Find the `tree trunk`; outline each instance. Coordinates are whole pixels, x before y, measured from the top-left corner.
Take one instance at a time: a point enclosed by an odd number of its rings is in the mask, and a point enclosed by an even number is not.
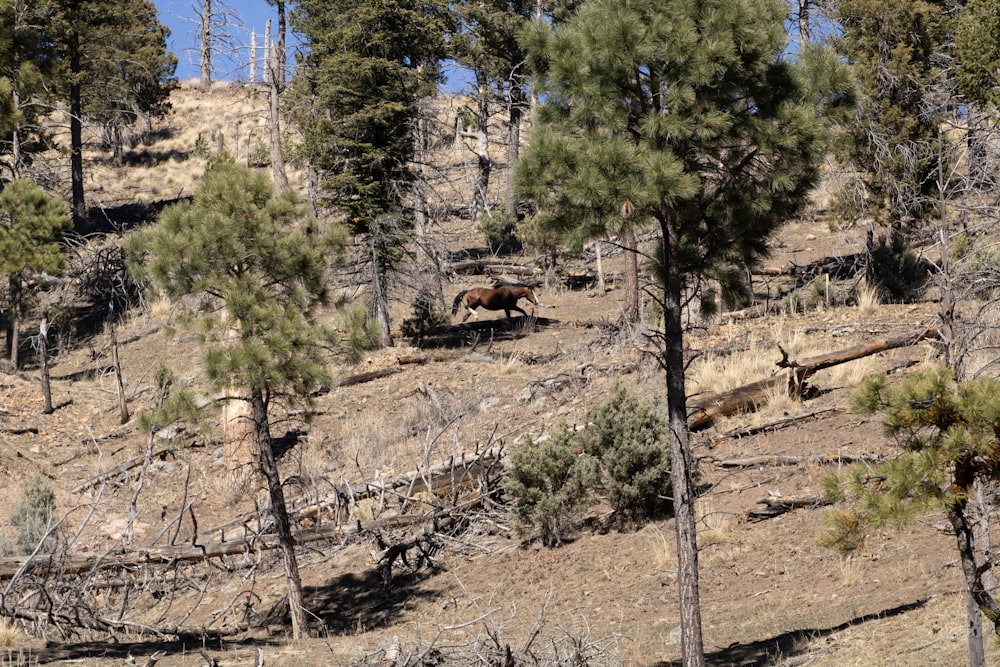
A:
[[[681,627],[682,660],[684,667],[704,667],[705,663],[700,607],[698,558],[689,437],[687,422],[682,300],[682,277],[679,265],[679,241],[676,230],[667,219],[661,223],[665,283],[664,288],[664,363],[666,370],[666,379],[673,504],[676,532],[678,560],[678,586]]]
[[[199,87],[203,90],[210,90],[212,85],[211,72],[211,30],[212,4],[211,0],[202,0],[202,5],[200,31],[200,74]]]
[[[995,634],[1000,634],[1000,604],[991,592],[984,587],[982,576],[982,571],[977,564],[974,532],[967,518],[967,498],[961,497],[948,506],[947,513],[955,533],[967,593],[993,625]],[[972,630],[970,617],[969,630]]]
[[[477,120],[476,135],[477,177],[471,210],[471,224],[476,227],[480,217],[487,209],[487,195],[492,166],[492,162],[488,153],[489,145],[488,128],[489,112],[487,78],[485,73],[477,70]]]
[[[797,19],[799,35],[799,42],[800,52],[809,42],[811,37],[810,4],[811,0],[798,0],[798,6]]]
[[[12,48],[13,58],[11,73],[11,81],[14,118],[19,118],[21,103],[19,87],[20,83],[19,73],[21,61],[21,53],[19,47]],[[20,131],[20,124],[18,121],[11,130],[11,179],[15,180],[19,177],[21,164]],[[21,22],[23,9],[22,0],[14,0],[14,29],[15,33],[23,27]]]
[[[245,388],[231,384],[223,403],[221,419],[223,431],[223,456],[226,473],[226,481],[229,491],[234,494],[246,491],[258,465],[254,438],[255,434],[250,392]],[[239,330],[228,320],[229,314],[225,312],[223,324],[226,328],[224,336],[227,341],[233,341],[239,338]]]
[[[51,414],[53,410],[50,385],[50,378],[48,362],[47,344],[48,326],[47,314],[43,314],[40,324],[38,349],[40,365],[40,376],[41,388],[43,399],[43,414]]]
[[[111,337],[113,360],[120,414],[120,423],[125,424],[130,420],[130,416],[126,399],[122,374],[117,336],[115,327],[111,328]]]
[[[20,274],[12,274],[9,278],[9,298],[10,304],[7,337],[8,356],[11,366],[15,371],[19,369],[19,335],[22,301],[22,290]]]
[[[391,334],[390,319],[388,308],[388,291],[386,281],[387,268],[385,263],[382,236],[382,230],[377,230],[372,233],[371,301],[369,309],[369,316],[378,324],[381,335],[381,342],[384,347],[393,347]]]
[[[277,42],[273,58],[276,64],[275,70],[276,86],[279,94],[284,90],[286,71],[286,62],[287,58],[286,51],[286,13],[285,0],[276,0],[277,14]]]
[[[638,273],[637,239],[634,231],[629,230],[623,233],[621,242],[625,252],[625,317],[628,322],[638,323],[641,317],[639,280]]]
[[[272,176],[275,190],[279,195],[290,188],[286,172],[281,141],[280,120],[280,88],[276,49],[271,49],[271,59],[267,66],[269,109],[268,123],[269,135],[269,148]]]
[[[421,100],[419,114],[415,122],[414,143],[415,179],[413,185],[414,209],[414,230],[416,265],[422,277],[421,281],[425,289],[434,293],[434,297],[439,305],[444,305],[443,281],[439,258],[430,236],[431,219],[428,213],[427,194],[430,188],[427,173],[430,140],[428,134],[427,127],[430,120],[428,100]]]
[[[69,95],[70,117],[71,194],[73,227],[75,231],[82,233],[88,232],[87,215],[84,188],[84,179],[82,155],[82,104],[80,79],[81,69],[81,59],[78,29],[74,27],[70,36],[69,55],[70,77]]]
[[[252,390],[251,401],[256,442],[258,449],[259,470],[266,483],[270,505],[270,509],[279,543],[286,575],[289,608],[293,640],[308,636],[308,625],[304,605],[304,599],[294,546],[294,542],[280,477],[273,451],[267,412],[267,403],[260,390]]]
[[[507,163],[505,206],[506,212],[512,221],[517,221],[518,204],[514,178],[514,167],[519,157],[520,131],[523,112],[520,102],[512,92],[508,128]]]

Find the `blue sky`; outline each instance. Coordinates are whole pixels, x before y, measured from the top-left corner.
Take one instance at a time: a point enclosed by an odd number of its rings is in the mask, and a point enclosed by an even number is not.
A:
[[[264,0],[212,0],[216,7],[224,10],[229,21],[227,44],[219,46],[213,57],[213,80],[227,81],[235,78],[245,80],[249,77],[249,50],[251,30],[255,31],[258,48],[262,45],[267,20],[272,18],[272,30],[276,30],[277,16],[275,7]],[[167,46],[178,57],[177,78],[182,81],[198,77],[200,71],[198,50],[199,38],[198,18],[202,0],[154,0],[160,19],[171,31]],[[445,85],[446,90],[456,92],[467,84],[468,74],[446,65],[449,82]],[[295,35],[290,32],[288,36],[289,42],[289,64],[294,65]],[[258,50],[258,59],[263,57]],[[258,67],[258,77],[262,70]]]
[[[251,29],[256,32],[258,45],[262,44],[267,19],[272,18],[272,30],[276,29],[276,9],[265,0],[230,0],[223,2],[212,0],[225,9],[229,18],[228,43],[220,46],[213,58],[213,78],[217,80],[228,80],[248,77],[249,50]],[[171,31],[167,46],[178,58],[177,76],[181,81],[199,76],[198,33],[197,19],[202,0],[154,0],[160,19]]]

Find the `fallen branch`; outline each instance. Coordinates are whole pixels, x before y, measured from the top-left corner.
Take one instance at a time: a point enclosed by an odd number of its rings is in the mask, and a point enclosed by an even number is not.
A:
[[[768,396],[780,390],[799,396],[807,378],[819,371],[837,365],[889,350],[912,345],[924,340],[938,338],[938,330],[932,327],[915,333],[888,339],[879,339],[838,351],[797,361],[788,359],[787,353],[779,346],[783,358],[775,363],[786,372],[699,401],[689,406],[688,426],[692,431],[704,428],[712,424],[716,418],[753,410],[767,401]]]
[[[764,432],[777,430],[822,416],[827,414],[840,412],[839,408],[834,407],[818,410],[810,413],[783,418],[759,425],[741,428],[729,431],[718,435],[712,438],[712,446],[723,440],[730,439],[737,439],[754,435]]]
[[[721,468],[749,468],[765,466],[780,466],[797,465],[805,463],[832,464],[832,463],[874,462],[880,460],[880,456],[870,455],[853,456],[840,454],[842,455],[806,455],[802,456],[780,455],[772,455],[758,456],[740,459],[734,459],[715,461],[714,465]]]
[[[343,378],[332,385],[336,388],[345,387],[363,383],[402,372],[402,367],[398,366],[392,366],[354,375]]]
[[[765,506],[759,509],[753,509],[748,512],[748,519],[758,521],[775,517],[797,508],[815,508],[831,504],[825,497],[817,495],[805,495],[807,496],[784,497],[778,496],[761,499],[756,503]]]
[[[256,537],[252,543],[244,537],[197,544],[183,544],[141,548],[123,555],[114,557],[90,556],[59,557],[48,554],[36,556],[27,563],[20,557],[0,557],[0,579],[9,579],[19,572],[48,573],[61,576],[93,572],[98,570],[135,568],[146,564],[171,564],[181,562],[206,560],[211,558],[243,554],[253,549],[272,549],[278,546],[277,535],[270,534]],[[459,504],[446,510],[419,514],[401,515],[369,521],[358,521],[349,525],[331,525],[299,531],[294,536],[295,544],[300,545],[325,540],[338,540],[372,531],[404,527],[433,522],[437,525],[446,524],[452,513],[466,511],[482,500],[478,495],[466,504]]]
[[[110,479],[123,474],[134,468],[141,466],[146,459],[146,453],[132,458],[110,470],[101,473],[82,482],[71,490],[72,493],[80,493],[90,488],[98,485]],[[179,447],[175,444],[167,444],[157,448],[150,454],[150,458],[159,458],[168,453],[176,451]],[[194,446],[197,441],[192,441],[189,446]]]

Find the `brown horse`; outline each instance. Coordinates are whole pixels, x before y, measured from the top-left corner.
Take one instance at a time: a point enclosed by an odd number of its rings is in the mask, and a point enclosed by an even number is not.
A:
[[[511,311],[517,311],[528,317],[528,312],[517,306],[518,300],[522,298],[537,306],[538,302],[532,290],[526,286],[505,286],[496,288],[485,288],[479,287],[461,291],[454,299],[452,311],[452,315],[456,314],[464,298],[464,305],[467,311],[461,322],[466,322],[470,315],[478,316],[476,308],[480,307],[490,310],[504,310],[507,318],[511,318]]]

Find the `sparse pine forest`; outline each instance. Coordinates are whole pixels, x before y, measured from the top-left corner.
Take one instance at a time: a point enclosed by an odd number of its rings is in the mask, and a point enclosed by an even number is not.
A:
[[[429,665],[992,665],[1000,658],[994,546],[1000,497],[998,89],[1000,3],[767,0],[590,0],[548,3],[274,0],[264,44],[242,33],[240,9],[207,0],[187,9],[199,35],[199,79],[180,81],[162,4],[146,0],[0,0],[0,507],[0,665],[82,664]],[[516,287],[529,296],[497,305],[472,288]]]

